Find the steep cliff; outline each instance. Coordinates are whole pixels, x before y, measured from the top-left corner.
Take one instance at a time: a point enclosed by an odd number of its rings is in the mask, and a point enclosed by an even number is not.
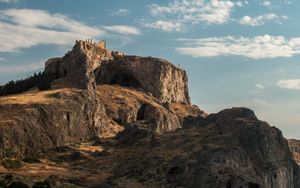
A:
[[[99,137],[112,136],[121,130],[121,127],[110,120],[105,113],[104,106],[96,101],[85,91],[74,89],[59,89],[43,92],[24,94],[17,96],[0,97],[0,157],[16,157],[37,156],[47,149],[62,145],[68,143],[85,141],[95,137]]]
[[[300,141],[298,140],[293,139],[289,139],[288,142],[290,149],[294,157],[294,158],[298,164],[299,166],[300,164]]]
[[[169,62],[165,60],[156,58],[149,57],[127,56],[119,57],[111,61],[103,62],[100,67],[96,71],[96,77],[97,83],[102,84],[117,84],[134,87],[139,87],[150,93],[155,97],[161,102],[183,103],[190,104],[190,100],[188,90],[187,80],[187,76],[185,71],[173,65]]]
[[[76,41],[76,45],[74,46],[72,51],[68,52],[63,58],[55,58],[51,59],[46,62],[45,72],[54,74],[58,78],[64,78],[69,84],[74,85],[74,84],[84,89],[94,84],[92,73],[94,70],[96,78],[98,84],[118,84],[142,89],[146,92],[150,93],[161,102],[183,103],[190,104],[190,100],[188,90],[188,83],[186,72],[167,61],[162,59],[149,57],[127,56],[119,52],[110,51],[93,43],[85,41]],[[82,61],[87,63],[78,63]],[[86,72],[86,74],[82,74],[82,72]]]

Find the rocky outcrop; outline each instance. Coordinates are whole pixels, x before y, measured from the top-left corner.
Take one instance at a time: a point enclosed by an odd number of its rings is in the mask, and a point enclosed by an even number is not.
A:
[[[289,139],[288,142],[290,149],[293,155],[295,160],[296,160],[297,164],[300,165],[300,141],[298,140],[293,139]]]
[[[98,97],[104,105],[108,116],[117,123],[124,126],[130,124],[134,123],[138,121],[145,121],[149,122],[149,127],[155,132],[159,134],[175,130],[182,127],[183,119],[189,116],[205,116],[206,114],[197,107],[178,103],[167,103],[161,104],[159,100],[152,96],[144,92],[137,90],[133,88],[124,87],[116,85],[97,85],[97,91]]]
[[[54,90],[37,94],[33,97],[31,94],[21,96],[23,101],[12,97],[1,98],[0,103],[0,157],[13,157],[36,156],[48,149],[68,143],[73,143],[88,140],[92,138],[99,137],[112,136],[123,129],[115,124],[106,116],[104,108],[101,103],[95,104],[95,100],[84,91],[73,89],[62,89],[60,90]]]
[[[278,129],[270,126],[265,122],[259,121],[251,110],[243,108],[235,108],[222,111],[217,114],[208,115],[202,122],[185,129],[177,130],[176,132],[165,134],[158,138],[152,137],[142,139],[134,144],[136,152],[133,154],[137,160],[133,160],[132,163],[122,163],[116,173],[130,178],[137,177],[146,183],[151,181],[163,183],[167,187],[200,187],[207,188],[216,187],[225,188],[229,187],[236,188],[240,187],[251,188],[284,188],[282,187],[296,188],[300,186],[299,181],[299,169],[292,157],[288,147],[287,142]],[[145,155],[142,148],[146,148],[152,152]],[[124,169],[135,169],[131,171],[127,171]]]
[[[96,47],[92,44],[87,42],[81,41],[76,41],[76,43],[72,50],[73,51],[68,52],[64,57],[60,58],[54,58],[47,61],[45,65],[45,72],[50,73],[54,75],[58,78],[64,79],[64,82],[67,86],[76,87],[80,89],[85,89],[88,91],[93,91],[96,85],[94,76],[93,71],[98,65],[101,59],[105,57],[106,51]]]
[[[122,130],[119,125],[111,121],[105,112],[104,106],[96,95],[96,86],[94,70],[102,60],[109,57],[106,49],[100,48],[89,42],[81,41],[76,41],[75,47],[62,58],[56,58],[48,60],[45,65],[45,72],[54,75],[57,80],[53,84],[53,88],[59,88],[58,90],[54,90],[38,93],[34,95],[26,95],[12,98],[8,97],[1,98],[0,107],[0,113],[3,117],[0,121],[1,136],[0,149],[0,156],[20,157],[31,155],[36,155],[44,151],[48,148],[66,144],[66,143],[86,140],[97,137],[114,136],[118,131]],[[9,119],[4,116],[9,112]],[[27,103],[22,104],[25,97]],[[28,99],[32,96],[32,100]]]
[[[95,73],[96,79],[98,84],[118,84],[124,86],[129,86],[135,88],[140,88],[150,93],[161,102],[183,103],[190,104],[190,100],[188,91],[187,76],[184,70],[175,66],[166,60],[150,57],[128,56],[121,53],[107,50],[105,45],[101,44],[97,44],[85,41],[77,41],[72,51],[68,52],[63,58],[54,58],[46,61],[45,72],[54,74],[58,78],[64,78],[65,81],[71,85],[84,89],[94,88],[95,83],[93,72]]]
[[[187,80],[185,72],[177,68],[164,60],[152,58],[142,58],[127,56],[118,52],[112,52],[106,49],[105,43],[94,44],[90,41],[76,41],[76,43],[71,51],[61,58],[53,58],[47,61],[45,65],[45,72],[54,75],[56,79],[51,88],[58,89],[56,94],[53,89],[47,93],[41,93],[30,95],[43,101],[35,103],[36,99],[28,100],[29,96],[24,95],[28,103],[20,105],[20,101],[23,101],[23,96],[17,97],[9,102],[9,98],[1,98],[0,109],[1,116],[6,116],[6,111],[10,112],[9,119],[5,117],[0,121],[2,141],[0,147],[1,156],[14,156],[19,157],[38,154],[49,148],[65,144],[65,143],[85,140],[95,137],[113,136],[127,125],[146,120],[150,128],[155,132],[159,134],[166,132],[175,130],[182,127],[182,118],[168,108],[162,106],[162,101],[175,101],[190,104],[187,88]],[[137,78],[137,84],[129,93],[128,98],[123,98],[122,103],[114,106],[113,104],[119,102],[115,97],[126,93],[110,93],[108,100],[102,100],[105,94],[97,91],[94,70],[102,68],[97,78],[101,80],[110,79],[107,70],[111,70],[114,66],[117,72],[114,72],[112,76],[123,71],[127,71],[126,74]],[[122,77],[123,80],[117,81],[131,83],[132,80]],[[155,79],[145,79],[145,76],[151,76]],[[20,114],[13,113],[13,111],[20,112]],[[112,91],[116,88],[109,88]],[[18,139],[14,138],[18,134]]]
[[[102,84],[119,84],[125,86],[130,86],[136,88],[141,88],[145,91],[151,93],[155,97],[161,102],[183,103],[190,104],[190,100],[188,90],[187,80],[187,76],[185,71],[173,65],[167,61],[162,59],[154,58],[150,57],[128,56],[124,56],[122,57],[114,58],[114,60],[110,61],[103,62],[99,68],[95,71],[97,83]]]

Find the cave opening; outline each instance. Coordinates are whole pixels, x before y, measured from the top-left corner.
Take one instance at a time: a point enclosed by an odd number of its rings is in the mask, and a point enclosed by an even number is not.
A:
[[[114,74],[111,79],[110,78],[109,84],[116,84],[126,87],[132,87],[136,88],[140,87],[139,81],[133,76],[129,74],[122,73],[120,74]]]
[[[143,106],[142,104],[138,111],[137,115],[137,119],[138,121],[145,120],[145,112],[147,104],[143,104]]]

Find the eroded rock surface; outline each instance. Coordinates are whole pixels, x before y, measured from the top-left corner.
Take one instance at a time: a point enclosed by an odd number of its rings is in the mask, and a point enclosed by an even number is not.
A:
[[[124,87],[116,85],[97,85],[97,93],[99,98],[104,105],[108,116],[117,123],[124,126],[133,123],[140,121],[145,121],[149,122],[149,127],[155,132],[159,134],[166,132],[175,130],[182,127],[184,117],[192,116],[206,116],[205,112],[201,111],[198,107],[194,106],[177,103],[167,103],[161,104],[159,100],[152,96],[144,92],[132,88]]]
[[[161,102],[183,103],[190,104],[190,101],[187,82],[188,82],[187,76],[185,71],[173,65],[169,62],[165,60],[156,58],[149,57],[129,56],[123,56],[110,61],[103,62],[100,67],[96,71],[96,78],[98,83],[103,84],[119,84],[125,86],[137,87],[141,88],[145,91],[150,93]]]
[[[134,145],[139,152],[127,157],[133,160],[131,164],[127,163],[122,163],[116,172],[129,178],[138,177],[146,182],[160,182],[169,187],[202,187],[206,188],[217,187],[231,187],[235,188],[242,187],[251,188],[255,187],[262,188],[266,188],[299,187],[299,169],[292,157],[286,141],[278,129],[270,126],[265,122],[259,121],[251,110],[243,108],[235,108],[225,110],[207,117],[200,123],[187,129],[180,129],[172,133],[165,134],[159,137],[149,137],[142,139]],[[151,150],[151,153],[146,153],[147,150]],[[124,169],[133,169],[128,172]],[[134,160],[133,157],[140,160]]]
[[[168,187],[235,188],[299,188],[299,169],[292,157],[286,141],[278,129],[270,126],[265,122],[259,121],[251,110],[243,108],[232,108],[202,118],[206,120],[194,126],[158,135],[146,123],[140,122],[132,123],[130,129],[126,129],[115,138],[94,140],[90,145],[84,143],[76,147],[72,146],[58,147],[45,153],[44,158],[35,164],[28,164],[15,171],[18,180],[22,180],[29,185],[46,181],[53,185],[84,187],[122,187],[126,188],[137,187]],[[39,169],[39,176],[25,169]]]
[[[97,102],[84,91],[75,89],[59,89],[48,92],[41,92],[37,94],[22,94],[22,100],[17,97],[4,97],[0,99],[0,157],[17,157],[36,156],[49,148],[58,146],[73,142],[78,142],[97,137],[113,136],[122,129],[119,125],[113,123],[107,116],[103,105]]]
[[[298,140],[293,139],[289,139],[288,142],[290,149],[293,154],[294,158],[299,166],[300,164],[300,141]]]

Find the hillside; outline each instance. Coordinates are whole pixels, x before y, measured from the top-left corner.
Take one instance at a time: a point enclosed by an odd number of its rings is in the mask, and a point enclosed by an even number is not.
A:
[[[93,43],[86,41],[76,41],[75,47],[63,57],[47,60],[45,67],[45,73],[54,75],[55,79],[50,90],[40,91],[33,89],[24,93],[0,97],[0,156],[2,160],[0,186],[7,187],[15,184],[33,187],[110,187],[222,187],[268,188],[300,188],[300,179],[299,168],[294,159],[288,145],[280,130],[258,119],[252,110],[245,108],[237,108],[227,109],[215,114],[208,114],[190,102],[187,75],[185,71],[162,59],[149,57],[129,56],[123,53],[108,50],[103,42]]]

